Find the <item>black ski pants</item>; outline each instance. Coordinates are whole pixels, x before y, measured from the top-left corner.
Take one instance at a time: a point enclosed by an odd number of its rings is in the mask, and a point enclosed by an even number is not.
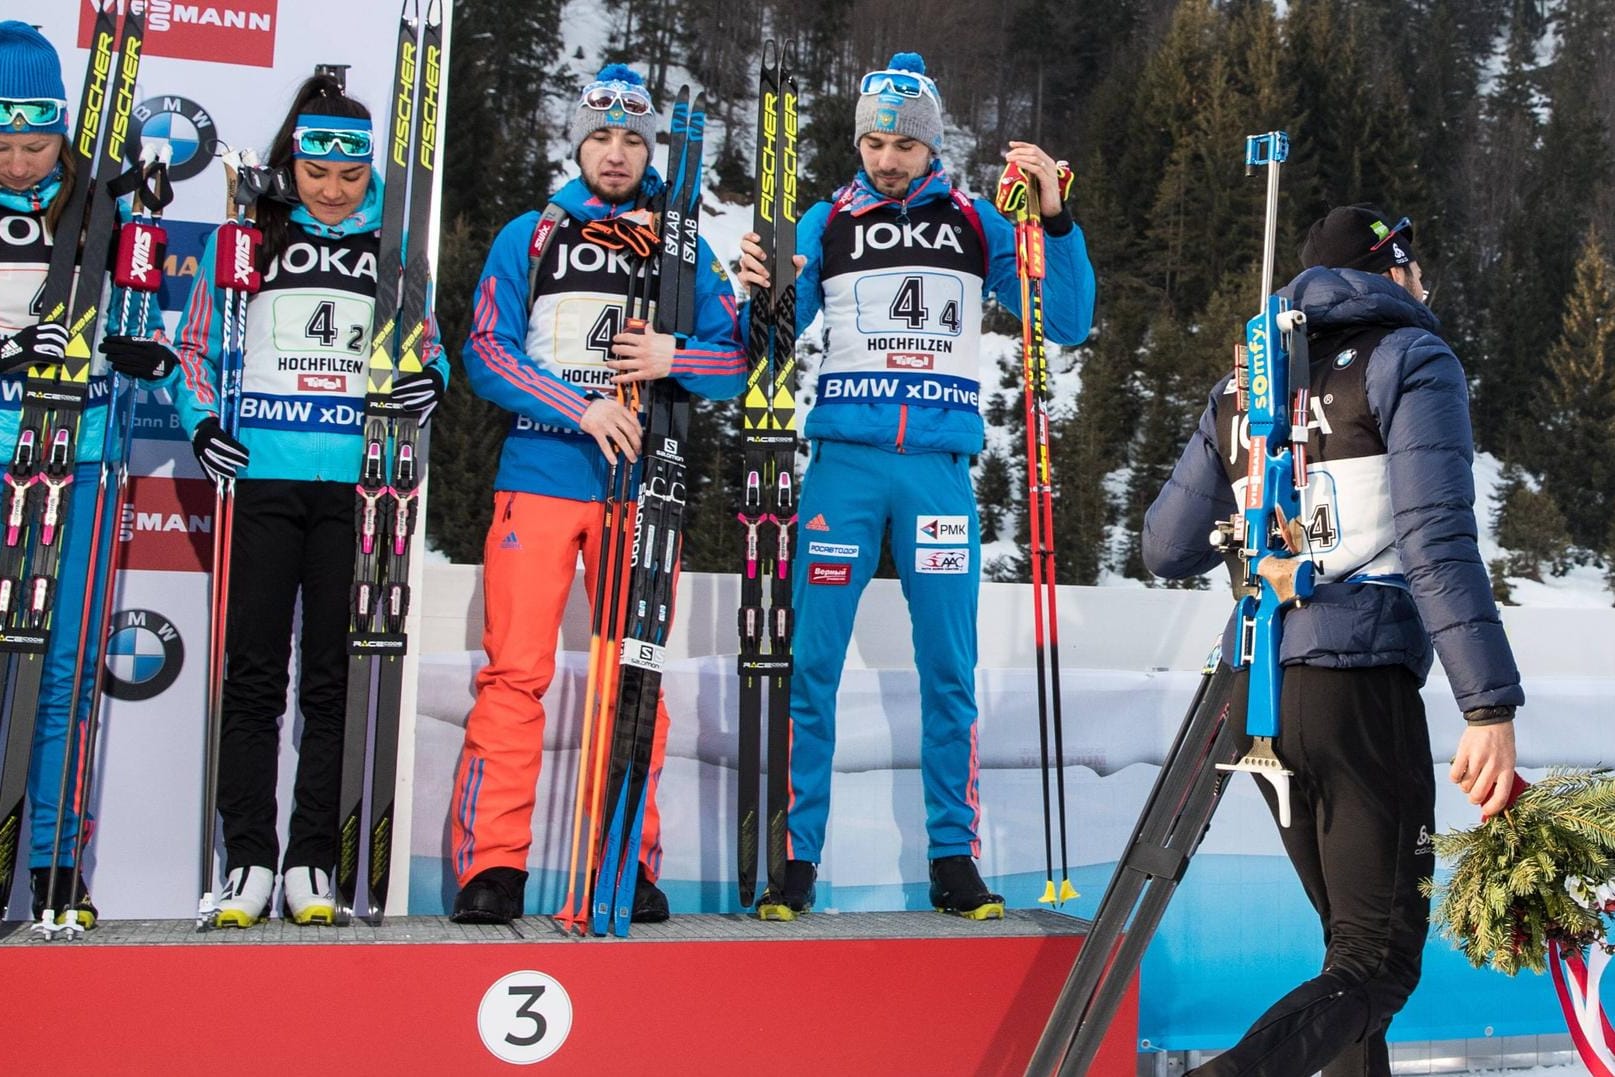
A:
[[[1274,1003],[1232,1049],[1192,1072],[1203,1077],[1307,1077],[1321,1070],[1326,1077],[1390,1077],[1386,1030],[1419,981],[1430,903],[1419,893],[1419,881],[1433,872],[1434,778],[1428,730],[1415,676],[1402,666],[1349,670],[1286,666],[1276,753],[1291,771],[1291,826],[1280,831],[1285,849],[1321,921],[1326,945],[1323,971]],[[1234,714],[1243,714],[1248,693],[1248,675],[1236,681]],[[1276,820],[1278,804],[1268,782],[1257,780]]]
[[[297,697],[303,724],[284,867],[311,866],[327,871],[335,864],[348,661],[346,642],[355,553],[355,489],[349,483],[242,479],[236,483],[227,637],[227,667],[223,696],[218,803],[229,869],[259,866],[275,869],[278,855],[276,794],[280,721],[286,710],[294,615],[299,592],[302,598]]]

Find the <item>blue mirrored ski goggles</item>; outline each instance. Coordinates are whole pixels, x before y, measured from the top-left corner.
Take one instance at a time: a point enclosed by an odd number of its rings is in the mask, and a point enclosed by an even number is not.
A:
[[[860,94],[869,95],[888,91],[904,97],[917,98],[923,95],[940,102],[935,84],[929,77],[904,70],[881,70],[866,74],[860,82]]]
[[[19,129],[29,127],[44,127],[56,124],[66,110],[67,101],[59,99],[0,99],[0,128]]]
[[[312,127],[297,127],[292,133],[294,148],[294,156],[316,159],[329,159],[335,157],[344,157],[368,163],[372,159],[373,141],[371,131],[353,129],[337,130]]]
[[[608,111],[619,102],[625,112],[631,115],[646,115],[654,109],[648,94],[637,88],[611,84],[603,84],[587,88],[581,101],[585,107],[597,111]]]

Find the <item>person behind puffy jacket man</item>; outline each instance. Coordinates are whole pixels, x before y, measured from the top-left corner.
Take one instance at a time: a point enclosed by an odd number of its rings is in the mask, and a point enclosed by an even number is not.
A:
[[[1427,306],[1410,223],[1363,204],[1336,208],[1313,225],[1300,255],[1306,269],[1281,292],[1307,317],[1313,413],[1308,432],[1309,482],[1302,494],[1303,553],[1318,566],[1313,598],[1284,614],[1281,661],[1284,667],[1277,755],[1291,771],[1289,827],[1280,830],[1285,849],[1321,921],[1327,946],[1323,971],[1270,1006],[1234,1048],[1193,1072],[1207,1077],[1258,1074],[1390,1075],[1386,1029],[1418,982],[1430,909],[1417,884],[1433,872],[1434,784],[1429,736],[1419,692],[1437,652],[1466,722],[1449,775],[1486,814],[1505,805],[1515,760],[1513,716],[1524,694],[1477,546],[1470,422],[1464,372]],[[1170,478],[1147,513],[1143,533],[1144,562],[1156,575],[1179,580],[1210,571],[1221,560],[1206,536],[1244,500],[1249,418],[1238,411],[1230,377],[1222,379]],[[1234,713],[1243,713],[1249,677],[1237,677]],[[1275,793],[1258,783],[1276,816]],[[1232,621],[1222,651],[1233,654]]]
[[[641,75],[623,64],[605,66],[576,101],[569,132],[581,173],[553,195],[550,214],[531,211],[509,222],[494,240],[476,290],[473,327],[462,354],[471,388],[512,414],[495,479],[494,514],[484,551],[485,648],[489,662],[478,674],[451,804],[451,852],[459,889],[451,915],[459,923],[506,923],[523,915],[536,786],[541,767],[546,715],[543,697],[553,678],[558,631],[582,554],[586,592],[594,602],[610,464],[620,449],[632,462],[641,443],[640,417],[601,389],[669,377],[691,392],[712,399],[732,398],[743,389],[746,369],[732,286],[704,240],[699,241],[694,334],[688,338],[653,332],[624,331],[624,304],[638,261],[591,238],[600,223],[627,216],[662,189],[663,181],[649,164],[659,118]],[[656,799],[669,717],[658,699],[632,921],[655,922],[669,918],[668,900],[657,885],[662,848]]]
[[[796,597],[788,854],[783,894],[770,889],[757,904],[762,919],[789,920],[812,908],[829,807],[837,691],[859,597],[877,567],[886,531],[911,615],[921,697],[921,755],[933,907],[974,919],[1003,915],[1003,898],[987,890],[973,862],[980,851],[975,678],[980,539],[970,464],[985,442],[979,399],[981,318],[986,296],[1020,314],[1013,226],[988,202],[967,197],[953,186],[940,161],[943,129],[939,94],[918,53],[900,53],[861,80],[854,131],[863,169],[834,198],[806,210],[797,230],[797,322],[801,330],[823,309],[828,340],[805,433],[813,447],[800,501],[801,534],[792,591]],[[1034,144],[1012,141],[1005,156],[1038,182],[1047,249],[1044,319],[1049,340],[1078,344],[1089,334],[1096,286],[1083,235],[1060,200],[1056,161]],[[769,279],[756,233],[742,238],[741,282],[765,288]]]

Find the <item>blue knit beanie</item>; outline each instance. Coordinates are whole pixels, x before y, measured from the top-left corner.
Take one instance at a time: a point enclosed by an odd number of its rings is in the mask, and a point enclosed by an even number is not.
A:
[[[943,128],[940,103],[934,82],[925,75],[925,62],[919,53],[906,52],[893,54],[887,68],[866,75],[861,85],[870,85],[870,92],[861,94],[856,107],[854,145],[867,133],[881,133],[916,139],[930,147],[934,153],[941,153]],[[917,96],[898,93],[882,75],[892,75],[896,80],[918,81],[924,89]]]
[[[59,58],[53,46],[30,24],[14,20],[0,22],[0,100],[66,100],[66,94]],[[51,124],[31,126],[20,118],[4,126],[3,131],[13,133],[67,133],[66,112],[65,107]],[[0,116],[0,123],[12,119]]]
[[[632,95],[650,101],[649,93],[642,76],[624,64],[609,64],[600,71],[595,80],[583,88],[569,127],[569,138],[575,152],[586,138],[596,130],[612,127],[619,127],[639,134],[648,146],[653,145],[659,117],[652,103],[645,112],[635,114],[623,106],[620,95]],[[605,109],[590,108],[585,102],[592,96],[599,96],[603,93],[606,97],[615,92],[620,97]]]

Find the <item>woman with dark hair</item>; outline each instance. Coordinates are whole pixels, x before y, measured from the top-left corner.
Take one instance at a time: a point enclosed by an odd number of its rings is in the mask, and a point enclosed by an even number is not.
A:
[[[279,860],[286,916],[300,924],[334,921],[329,871],[335,860],[348,659],[346,641],[355,552],[355,487],[359,477],[381,213],[381,186],[372,162],[373,133],[369,112],[331,77],[318,75],[302,83],[268,153],[267,167],[290,172],[294,203],[260,200],[262,288],[247,303],[238,436],[226,433],[219,416],[218,364],[223,342],[223,316],[211,275],[214,240],[209,239],[180,328],[176,403],[200,463],[213,478],[236,480],[217,800],[227,855],[227,875],[214,920],[218,926],[250,927],[268,914]],[[286,710],[294,610],[302,594],[298,700],[303,723],[288,840],[282,859],[276,834],[279,721]],[[429,321],[424,372],[398,378],[392,396],[425,421],[443,394],[448,367]]]
[[[31,25],[18,21],[0,21],[0,383],[5,383],[0,413],[0,450],[10,462],[20,433],[22,387],[29,365],[60,363],[69,338],[64,324],[41,321],[38,307],[63,211],[77,178],[73,155],[63,151],[70,118],[59,58],[53,46]],[[79,821],[74,801],[58,803],[63,771],[77,762],[69,759],[70,727],[87,717],[93,675],[101,642],[87,635],[81,664],[79,625],[100,623],[98,610],[83,608],[106,417],[106,367],[98,363],[91,370],[91,388],[76,440],[76,469],[70,487],[66,539],[56,586],[52,633],[45,658],[31,752],[27,793],[31,808],[28,859],[33,890],[33,918],[39,921],[45,909],[52,863],[58,868],[55,891],[59,924],[70,915],[82,927],[93,926],[97,913],[76,873]],[[162,376],[161,364],[172,356],[160,344],[130,336],[109,336],[101,344],[113,368],[128,376]],[[152,304],[147,324],[115,328],[145,335],[161,329],[160,312]],[[105,308],[117,318],[124,306],[115,295]],[[72,698],[76,667],[80,670],[77,699]]]

